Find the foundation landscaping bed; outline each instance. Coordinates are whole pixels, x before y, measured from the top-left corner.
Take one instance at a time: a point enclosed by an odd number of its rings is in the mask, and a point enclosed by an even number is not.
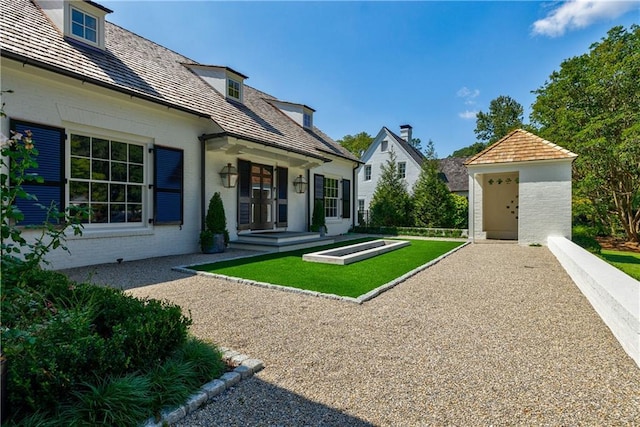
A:
[[[188,267],[188,269],[263,284],[270,284],[340,297],[357,298],[373,291],[433,261],[464,244],[460,241],[410,240],[411,244],[402,248],[347,265],[308,262],[303,260],[304,254],[375,240],[374,238],[365,238],[309,249],[280,253],[273,253]]]
[[[71,281],[62,274],[37,268],[10,271],[3,263],[2,280],[2,357],[7,372],[3,377],[3,426],[114,425],[139,425],[149,418],[160,420],[164,411],[181,404],[203,385],[224,373],[227,367],[219,350],[214,346],[190,336],[187,332],[192,320],[183,314],[179,306],[154,299],[137,299],[115,289]]]

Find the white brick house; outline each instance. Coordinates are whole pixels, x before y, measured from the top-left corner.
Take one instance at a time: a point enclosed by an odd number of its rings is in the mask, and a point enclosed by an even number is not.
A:
[[[521,129],[517,129],[466,162],[469,175],[469,235],[472,240],[481,239],[499,239],[516,240],[521,244],[547,244],[547,236],[563,236],[571,239],[571,207],[572,163],[577,155],[559,146]]]
[[[68,238],[70,253],[55,250],[49,257],[54,269],[199,251],[198,240],[205,209],[214,191],[222,194],[231,241],[243,234],[268,231],[307,231],[315,198],[324,201],[329,236],[345,233],[353,226],[355,203],[355,170],[360,161],[313,125],[313,109],[304,104],[280,100],[246,84],[247,76],[228,67],[200,63],[108,22],[105,18],[112,11],[93,1],[1,0],[0,46],[4,111],[9,115],[0,122],[2,134],[8,135],[10,130],[33,130],[40,166],[36,172],[44,177],[45,184],[28,188],[44,204],[54,202],[63,208],[75,205],[87,206],[92,212],[82,235]],[[220,171],[229,164],[239,173],[237,185],[228,189],[222,185]],[[39,224],[44,218],[40,210],[22,202],[26,224]],[[293,181],[300,176],[309,184],[304,193],[297,193]]]

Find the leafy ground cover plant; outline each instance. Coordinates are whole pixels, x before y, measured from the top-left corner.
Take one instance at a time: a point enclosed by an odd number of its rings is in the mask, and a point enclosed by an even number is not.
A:
[[[375,239],[360,239],[317,248],[274,254],[269,254],[248,258],[225,261],[193,267],[198,270],[274,284],[349,297],[356,297],[389,282],[461,245],[463,242],[412,240],[409,246],[371,258],[348,265],[335,265],[309,262],[301,260],[303,254]]]
[[[43,181],[32,171],[38,167],[36,143],[29,131],[1,139],[1,263],[2,291],[0,298],[2,347],[0,357],[6,369],[6,392],[3,382],[3,408],[6,425],[43,426],[76,425],[137,425],[152,415],[158,415],[163,406],[181,402],[202,384],[220,375],[226,368],[217,348],[188,336],[191,319],[183,314],[179,306],[164,301],[134,298],[119,290],[71,281],[65,275],[41,269],[50,250],[65,250],[65,232],[70,227],[77,234],[81,234],[83,211],[59,211],[56,205],[41,206],[47,213],[45,222],[31,238],[24,238],[20,222],[25,218],[15,202],[19,199],[38,201],[24,190],[23,183]]]

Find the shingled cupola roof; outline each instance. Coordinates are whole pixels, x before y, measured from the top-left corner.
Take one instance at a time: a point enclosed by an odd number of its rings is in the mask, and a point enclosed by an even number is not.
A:
[[[577,158],[577,154],[522,129],[516,129],[501,139],[468,160],[464,165],[468,166],[505,163],[573,159]]]

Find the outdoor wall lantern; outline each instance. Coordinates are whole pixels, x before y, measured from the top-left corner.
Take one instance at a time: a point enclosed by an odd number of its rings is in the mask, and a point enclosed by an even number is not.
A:
[[[220,175],[223,187],[227,188],[231,188],[235,187],[237,182],[238,176],[237,169],[229,163],[221,170]]]
[[[296,194],[297,193],[302,194],[306,192],[308,184],[305,178],[301,175],[299,175],[293,182]]]

